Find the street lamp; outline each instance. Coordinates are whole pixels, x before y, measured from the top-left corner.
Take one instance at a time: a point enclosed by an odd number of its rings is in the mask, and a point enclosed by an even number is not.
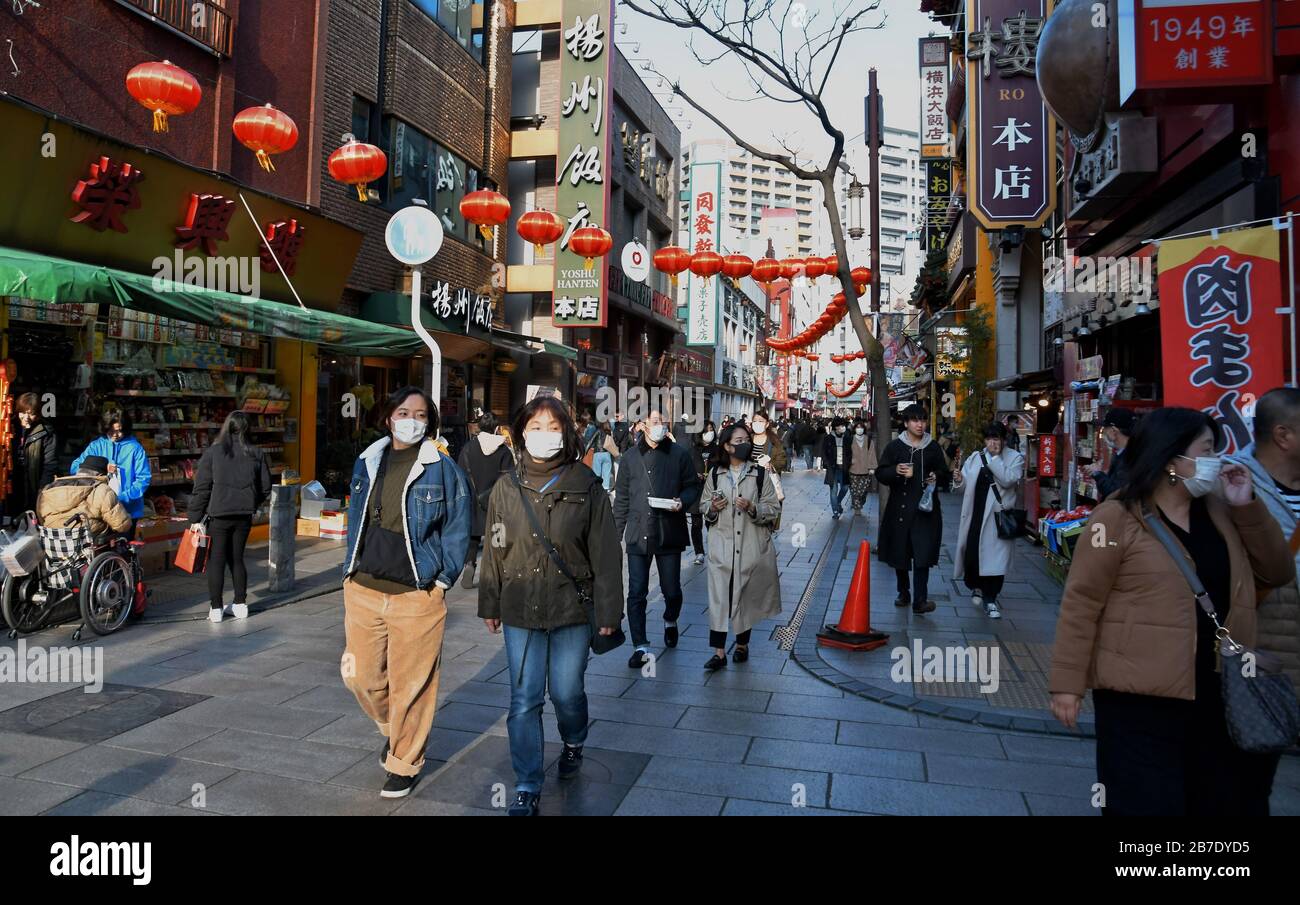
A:
[[[865,188],[855,175],[848,188],[848,211],[849,227],[848,232],[850,237],[855,240],[861,239],[865,233],[862,221],[862,208]]]

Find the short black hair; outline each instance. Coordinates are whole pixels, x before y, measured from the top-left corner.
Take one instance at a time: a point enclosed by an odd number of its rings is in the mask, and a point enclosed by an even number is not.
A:
[[[408,385],[392,392],[380,410],[378,424],[379,428],[385,432],[389,431],[388,421],[405,400],[414,394],[422,397],[429,414],[428,428],[425,437],[431,439],[437,436],[440,422],[438,408],[434,401],[427,391],[420,387],[412,385]]]
[[[1128,409],[1113,406],[1107,413],[1103,421],[1103,427],[1115,427],[1123,435],[1127,437],[1131,436],[1135,428],[1136,416]]]
[[[499,425],[495,414],[489,411],[485,411],[479,418],[477,422],[481,432],[494,433]]]
[[[1006,426],[999,422],[990,422],[984,429],[982,435],[983,439],[987,439],[994,438],[1005,442],[1007,438],[1007,430]]]
[[[1254,420],[1254,434],[1256,443],[1271,443],[1274,429],[1279,426],[1288,426],[1295,430],[1300,430],[1300,388],[1290,387],[1277,387],[1261,395],[1256,404]]]
[[[120,424],[124,438],[133,435],[133,422],[129,414],[124,409],[109,409],[102,412],[100,420],[101,433],[107,437],[110,433],[114,424]]]
[[[928,415],[924,407],[916,403],[912,403],[905,407],[900,413],[900,418],[905,422],[912,420],[928,420]]]
[[[575,462],[582,457],[582,446],[575,423],[567,407],[557,397],[539,395],[519,409],[514,416],[511,423],[511,434],[524,450],[524,436],[526,425],[539,411],[546,410],[561,424],[563,443],[561,454],[565,463]]]
[[[1167,480],[1167,464],[1177,456],[1185,455],[1188,448],[1205,428],[1211,430],[1217,450],[1222,444],[1223,434],[1220,425],[1205,412],[1183,407],[1166,407],[1158,409],[1140,420],[1124,455],[1124,460],[1127,464],[1125,485],[1119,489],[1118,498],[1127,502],[1139,502],[1148,498],[1160,482]]]

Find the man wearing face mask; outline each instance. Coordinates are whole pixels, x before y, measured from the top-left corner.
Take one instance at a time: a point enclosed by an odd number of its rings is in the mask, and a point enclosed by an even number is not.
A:
[[[646,616],[650,565],[653,558],[665,602],[664,645],[675,648],[679,635],[676,623],[683,601],[680,578],[681,556],[689,541],[685,510],[694,509],[700,495],[701,481],[687,449],[668,438],[668,424],[662,413],[654,410],[645,421],[645,435],[624,456],[616,482],[614,512],[617,530],[625,542],[628,567],[627,613],[635,648],[628,667],[638,669],[646,663],[650,652],[646,626]]]
[[[380,759],[388,776],[380,796],[394,798],[408,796],[424,763],[424,752],[436,709],[441,648],[447,612],[445,593],[455,582],[465,563],[473,519],[471,494],[464,474],[434,442],[438,428],[438,409],[424,390],[414,386],[399,389],[389,397],[381,423],[389,434],[367,448],[358,459],[351,482],[343,585],[347,644],[342,666],[344,682],[388,742]]]
[[[852,459],[852,438],[848,435],[846,422],[841,418],[835,418],[832,423],[831,433],[823,437],[821,455],[825,472],[824,483],[829,487],[832,512],[832,518],[837,521],[842,515],[842,505],[844,497],[848,491],[848,469]]]
[[[1134,428],[1135,416],[1130,410],[1118,407],[1111,407],[1103,420],[1103,440],[1111,450],[1110,468],[1103,468],[1099,462],[1088,467],[1089,473],[1096,479],[1098,500],[1104,500],[1121,487],[1126,479],[1126,462],[1123,456]]]

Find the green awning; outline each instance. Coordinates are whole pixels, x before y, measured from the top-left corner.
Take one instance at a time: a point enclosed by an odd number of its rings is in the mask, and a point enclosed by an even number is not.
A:
[[[570,360],[576,362],[578,358],[578,350],[563,344],[543,339],[544,353],[549,354]]]
[[[272,337],[319,343],[325,349],[348,355],[407,355],[424,349],[424,343],[411,331],[328,312],[223,292],[102,266],[87,264],[0,246],[0,296],[13,296],[51,303],[85,303],[114,304],[148,313],[209,325],[249,331]]]

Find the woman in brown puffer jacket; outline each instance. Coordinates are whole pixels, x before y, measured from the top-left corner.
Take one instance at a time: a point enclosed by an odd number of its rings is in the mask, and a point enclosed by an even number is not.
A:
[[[1176,562],[1144,520],[1143,512],[1160,518],[1187,555],[1216,609],[1217,617],[1236,641],[1249,647],[1257,643],[1255,584],[1274,587],[1290,582],[1296,570],[1278,526],[1254,494],[1250,471],[1237,464],[1224,465],[1215,452],[1221,441],[1220,426],[1201,411],[1165,407],[1143,419],[1127,450],[1127,484],[1112,498],[1098,506],[1078,540],[1059,615],[1050,682],[1053,714],[1073,729],[1086,690],[1092,688],[1096,719],[1098,780],[1104,788],[1105,812],[1126,815],[1266,815],[1278,755],[1245,753],[1227,735],[1212,619],[1201,610]]]

